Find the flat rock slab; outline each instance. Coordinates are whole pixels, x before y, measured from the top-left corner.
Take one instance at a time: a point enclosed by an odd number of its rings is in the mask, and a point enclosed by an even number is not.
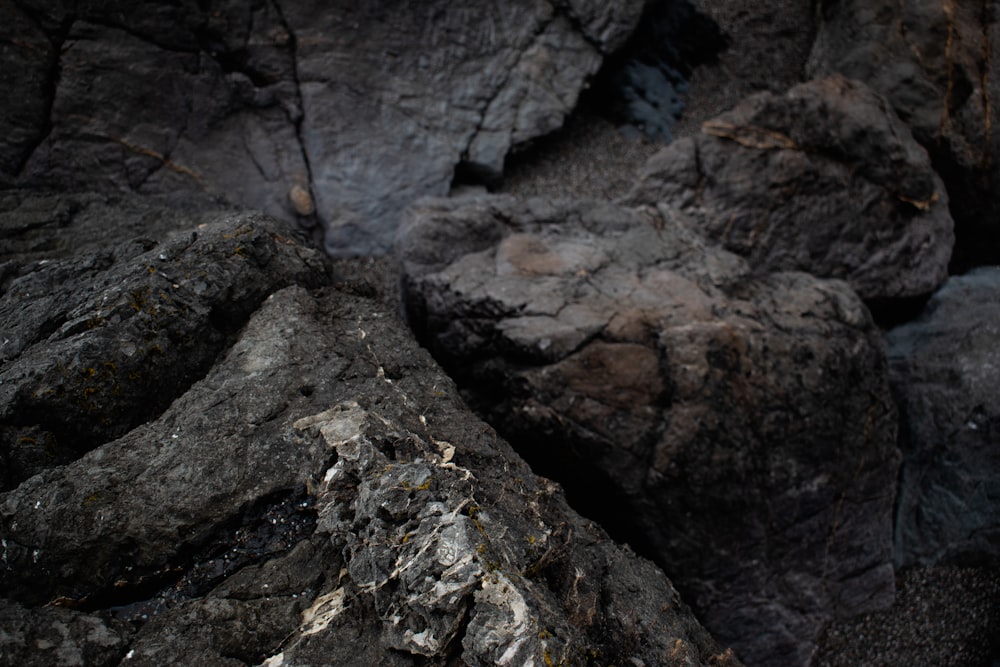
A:
[[[784,94],[761,93],[747,98],[732,110],[704,123],[699,134],[676,142],[650,159],[638,184],[626,200],[633,204],[668,203],[696,218],[698,230],[764,271],[793,270],[847,280],[863,298],[903,297],[930,293],[945,279],[953,241],[953,224],[948,209],[948,196],[927,155],[882,98],[862,84],[836,76],[796,86]]]
[[[888,388],[883,343],[864,306],[845,283],[794,273],[759,274],[735,255],[709,246],[668,207],[627,208],[599,202],[482,197],[463,201],[432,200],[413,207],[397,241],[409,320],[420,337],[456,377],[468,396],[545,474],[558,475],[576,500],[654,555],[683,590],[709,627],[751,664],[807,665],[816,638],[827,619],[887,605],[892,600],[891,517],[899,455],[895,445],[895,414]]]
[[[898,565],[996,565],[1000,560],[1000,415],[1000,352],[996,344],[1000,326],[1000,268],[980,268],[966,275],[953,277],[933,296],[918,320],[892,330],[888,335],[890,374],[893,390],[901,407],[903,464],[896,522],[896,558]]]
[[[663,572],[614,542],[599,527],[569,509],[558,486],[534,475],[507,443],[466,409],[452,382],[417,344],[392,308],[373,296],[370,275],[340,276],[341,287],[306,288],[313,281],[329,282],[328,267],[316,252],[276,233],[281,224],[260,215],[238,214],[179,237],[123,245],[107,267],[88,270],[84,258],[73,256],[49,262],[78,287],[62,296],[77,319],[103,322],[64,335],[37,335],[0,372],[43,378],[52,360],[89,365],[82,355],[60,355],[71,344],[112,356],[138,331],[136,319],[168,311],[171,321],[203,340],[186,354],[209,356],[205,370],[178,389],[171,403],[117,438],[94,435],[99,443],[62,465],[47,466],[0,495],[0,652],[21,664],[136,664],[288,665],[345,664],[416,665],[458,660],[467,665],[585,663],[680,665],[739,665],[697,622]],[[51,423],[101,424],[53,392],[21,391],[5,377],[18,395],[30,396]],[[203,331],[203,320],[185,315],[228,307],[248,310],[239,327],[218,341]],[[133,403],[157,399],[164,387],[141,382],[129,391],[108,391],[101,406],[131,414]],[[138,289],[157,279],[171,299],[155,296],[136,309],[114,289]],[[32,304],[21,281],[39,273],[29,270],[3,294],[10,304]],[[173,366],[185,367],[185,347],[163,349]],[[20,406],[7,416],[27,414]]]

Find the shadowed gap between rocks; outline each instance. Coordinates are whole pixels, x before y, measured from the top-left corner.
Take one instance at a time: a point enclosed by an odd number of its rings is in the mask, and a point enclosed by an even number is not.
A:
[[[313,533],[316,523],[315,498],[303,487],[273,493],[255,500],[235,515],[217,525],[203,542],[183,544],[173,558],[159,568],[147,571],[137,571],[128,566],[106,587],[78,600],[64,600],[63,606],[89,612],[102,611],[140,626],[156,615],[183,601],[203,597],[227,578],[241,569],[285,554]]]

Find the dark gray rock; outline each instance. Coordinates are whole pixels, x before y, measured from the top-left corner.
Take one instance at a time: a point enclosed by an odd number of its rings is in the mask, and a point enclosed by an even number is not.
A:
[[[258,214],[218,214],[203,225],[167,236],[161,243],[142,237],[60,259],[31,261],[18,266],[0,298],[0,321],[4,332],[0,347],[0,429],[4,467],[3,488],[10,488],[43,468],[61,464],[106,441],[123,434],[158,414],[209,368],[232,336],[270,293],[292,283],[317,285],[326,278],[320,253],[283,236],[285,225]],[[133,219],[161,214],[169,224],[171,218],[155,206],[136,205]],[[125,210],[116,217],[129,217]]]
[[[115,355],[131,338],[145,309],[123,308],[119,322],[102,314],[123,290],[138,289],[165,272],[172,278],[163,289],[190,295],[169,319],[179,337],[206,338],[186,354],[216,349],[202,375],[180,388],[170,406],[116,439],[109,439],[64,465],[49,467],[0,495],[0,646],[21,665],[47,665],[62,659],[106,664],[305,665],[529,664],[602,662],[671,665],[740,664],[699,625],[661,570],[611,541],[602,530],[569,509],[557,485],[536,476],[494,431],[471,415],[448,378],[415,342],[371,277],[389,265],[359,266],[360,275],[341,274],[338,288],[305,288],[328,278],[316,252],[279,235],[263,215],[232,214],[187,236],[167,238],[148,250],[124,243],[109,255],[110,268],[88,270],[78,255],[50,262],[66,280],[76,279],[74,318],[105,318],[100,326],[64,336],[42,336],[0,372],[22,365],[26,378],[49,358],[75,362],[67,349]],[[253,312],[239,331],[218,343],[199,315],[225,306]],[[113,412],[140,401],[154,402],[165,389],[151,383],[109,394],[102,405]],[[52,392],[27,392],[52,422],[71,422],[77,408]],[[35,270],[14,281],[3,298],[30,305],[18,282],[38,274]],[[189,364],[180,345],[170,351],[173,366]],[[25,360],[36,349],[35,367]]]
[[[252,41],[256,49],[284,49],[285,66],[270,77],[256,74],[251,56],[240,71],[220,53],[212,55],[201,50],[193,34],[181,44],[163,44],[157,37],[145,36],[133,25],[107,25],[103,16],[73,22],[60,43],[60,73],[48,122],[51,128],[20,171],[6,174],[8,184],[67,189],[168,193],[180,200],[185,192],[209,193],[292,220],[297,214],[290,196],[296,186],[307,194],[310,186],[307,163],[297,140],[293,62],[287,48],[288,36],[275,33],[279,23],[274,11],[261,10],[256,17],[258,34],[232,35],[243,43],[233,48],[244,52]],[[163,30],[170,30],[172,17],[160,15]],[[248,4],[245,20],[251,20]]]
[[[902,411],[901,446],[904,455],[896,521],[896,559],[898,566],[950,564],[995,566],[1000,560],[1000,390],[997,379],[1000,357],[996,342],[1000,327],[1000,268],[983,268],[949,280],[930,300],[919,320],[892,330],[888,335],[890,375],[894,393]]]
[[[904,297],[930,293],[945,279],[953,241],[953,230],[947,195],[926,154],[879,96],[863,85],[837,76],[796,86],[783,95],[763,93],[749,97],[731,111],[703,124],[699,135],[676,142],[651,158],[639,183],[627,199],[632,203],[666,202],[694,217],[700,232],[746,258],[751,266],[767,271],[796,270],[847,280],[864,298]]]
[[[1000,37],[997,9],[990,3],[955,0],[944,2],[929,0],[901,3],[890,0],[845,0],[822,3],[817,36],[808,67],[811,77],[836,72],[863,81],[884,96],[920,142],[929,151],[948,188],[959,241],[955,262],[959,267],[1000,261],[1000,205],[995,194],[1000,186],[1000,170],[996,158],[1000,151],[1000,137],[994,129],[1000,124],[1000,110],[995,102],[1000,96],[1000,53],[994,46]]]
[[[58,607],[28,609],[12,601],[0,598],[0,654],[4,665],[29,664],[107,666],[118,665],[125,654],[130,632],[127,623]]]
[[[381,4],[300,2],[144,3],[138,7],[116,3],[52,3],[19,0],[0,24],[4,53],[3,86],[18,93],[3,96],[5,141],[0,147],[0,185],[168,194],[181,201],[187,193],[207,193],[309,226],[320,220],[327,229],[327,249],[338,254],[385,252],[403,207],[421,195],[447,193],[458,165],[483,177],[497,178],[509,148],[558,128],[605,55],[622,44],[639,19],[641,0],[606,3],[591,0],[551,3],[522,0],[499,7],[487,1],[457,9],[446,1]]]
[[[826,620],[888,605],[892,601],[891,517],[899,455],[895,445],[895,412],[888,392],[883,343],[864,306],[844,282],[819,280],[801,273],[759,274],[735,255],[706,245],[669,206],[628,208],[592,201],[569,202],[485,197],[462,200],[432,200],[413,207],[397,241],[411,326],[465,388],[468,397],[545,474],[556,476],[567,486],[573,501],[655,555],[720,640],[734,645],[748,664],[805,666]]]
[[[0,9],[0,59],[0,99],[4,99],[3,112],[0,116],[0,174],[17,172],[46,132],[54,82],[55,50],[46,35],[32,19],[12,2],[4,2]]]

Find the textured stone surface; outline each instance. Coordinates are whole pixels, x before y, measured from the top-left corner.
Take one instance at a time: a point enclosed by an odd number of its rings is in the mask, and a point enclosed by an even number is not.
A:
[[[43,468],[61,464],[111,438],[119,436],[159,413],[193,381],[204,374],[231,337],[270,292],[296,282],[315,285],[324,280],[325,268],[320,253],[283,237],[284,225],[256,214],[209,215],[209,222],[157,241],[142,236],[60,259],[32,260],[7,267],[13,274],[0,298],[0,319],[4,333],[0,355],[0,429],[4,467],[3,488],[9,488]],[[153,206],[136,206],[133,219],[161,214],[169,222],[172,216]]]
[[[559,128],[589,76],[597,70],[604,55],[622,44],[640,17],[642,2],[478,2],[459,9],[444,1],[382,4],[291,2],[150,3],[124,11],[116,4],[21,2],[4,6],[0,32],[4,63],[3,142],[0,146],[0,185],[170,194],[207,193],[310,226],[318,220],[327,228],[327,248],[336,254],[386,251],[402,208],[420,195],[447,193],[460,162],[464,171],[495,179],[511,146]]]
[[[90,351],[114,358],[119,371],[131,361],[113,356],[132,338],[142,341],[141,319],[168,311],[177,337],[202,339],[198,347],[164,347],[172,369],[208,355],[207,368],[179,389],[148,382],[102,397],[102,408],[126,415],[175,391],[173,403],[140,424],[115,439],[101,431],[100,419],[53,393],[24,391],[47,417],[38,430],[63,421],[94,432],[97,446],[59,466],[46,468],[0,495],[0,647],[20,664],[282,664],[546,664],[599,662],[668,665],[739,665],[696,621],[663,572],[612,541],[600,528],[571,511],[557,485],[536,476],[497,434],[468,411],[451,382],[416,343],[379,288],[387,265],[341,264],[336,287],[306,288],[331,279],[316,251],[278,234],[279,224],[260,215],[225,214],[195,233],[118,246],[105,268],[87,268],[86,254],[25,265],[4,295],[9,306],[31,304],[24,283],[58,266],[57,274],[76,283],[73,319],[103,321],[67,335],[38,336],[0,371],[41,377],[54,362],[87,364]],[[136,310],[114,290],[139,289],[166,273],[170,300],[158,296]],[[208,322],[240,323],[231,336],[214,336],[197,314],[227,308],[246,311],[242,319],[225,311]],[[143,376],[170,378],[168,371],[142,367]],[[118,304],[119,319],[104,312]]]
[[[1000,328],[1000,268],[984,268],[952,278],[934,295],[918,320],[897,328],[888,334],[890,377],[902,414],[901,445],[904,456],[896,523],[896,560],[900,566],[945,564],[996,565],[1000,560],[1000,386],[997,381],[1000,356],[996,343]]]
[[[995,5],[969,0],[923,0],[901,3],[890,0],[842,0],[822,3],[817,34],[808,69],[810,76],[820,76],[834,71],[865,82],[888,99],[891,105],[931,154],[950,192],[959,241],[956,264],[963,266],[996,262],[1000,256],[1000,208],[995,194],[1000,186],[1000,171],[996,158],[1000,150],[1000,138],[995,129],[1000,123],[1000,111],[995,101],[1000,98],[1000,51],[996,47],[1000,31]]]
[[[931,292],[945,279],[953,240],[953,224],[947,207],[948,197],[927,156],[881,98],[863,85],[837,76],[793,87],[784,95],[763,93],[747,98],[731,111],[704,123],[698,135],[676,142],[652,158],[628,201],[635,203],[666,202],[696,218],[699,231],[763,270],[801,270],[820,276],[846,279],[864,298],[912,296]]]
[[[752,664],[806,664],[825,620],[892,602],[891,515],[898,458],[895,442],[895,413],[888,393],[883,344],[865,309],[846,284],[795,273],[757,275],[737,256],[708,246],[682,222],[683,214],[663,206],[630,209],[602,203],[485,197],[461,201],[433,200],[413,208],[398,240],[409,317],[418,334],[467,390],[467,396],[546,474],[560,477],[575,501],[656,555],[713,631]]]

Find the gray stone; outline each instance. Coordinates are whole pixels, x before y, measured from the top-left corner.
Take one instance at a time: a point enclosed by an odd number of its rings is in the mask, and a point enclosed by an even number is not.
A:
[[[1000,391],[997,380],[1000,357],[996,342],[1000,327],[1000,270],[993,266],[950,279],[932,298],[919,319],[890,331],[888,338],[891,385],[902,412],[901,445],[904,456],[896,522],[896,562],[901,567],[916,565],[993,565],[1000,562]]]
[[[550,2],[477,3],[459,8],[443,1],[364,5],[352,2],[223,2],[217,6],[101,3],[49,3],[21,0],[5,10],[11,21],[0,22],[4,45],[3,87],[19,92],[3,97],[5,140],[0,146],[0,185],[168,194],[181,201],[187,193],[206,193],[310,226],[320,221],[326,228],[328,250],[335,254],[383,253],[388,249],[401,210],[418,196],[447,193],[457,166],[496,179],[510,147],[557,129],[605,55],[622,44],[640,17],[641,0]]]
[[[0,99],[4,100],[3,112],[0,116],[0,174],[17,172],[45,133],[51,102],[56,55],[51,42],[37,24],[13,2],[5,2],[0,8],[0,56]]]
[[[292,283],[317,285],[325,279],[325,266],[319,252],[283,236],[285,225],[259,215],[225,213],[202,219],[203,225],[176,233],[160,242],[141,237],[59,259],[30,261],[18,266],[0,298],[0,320],[4,333],[0,348],[0,452],[5,464],[3,488],[8,488],[44,468],[61,464],[106,441],[123,434],[158,414],[209,368],[231,337],[270,293]],[[136,205],[133,220],[161,214],[168,224],[177,220],[154,205]],[[125,211],[101,223],[131,217]]]
[[[32,610],[0,597],[0,655],[5,665],[29,664],[66,665],[84,665],[99,667],[118,665],[124,656],[129,637],[129,628],[125,622],[105,619],[98,616],[57,607],[49,607]]]
[[[836,72],[865,82],[886,98],[917,139],[929,151],[948,188],[959,240],[955,262],[959,266],[997,262],[1000,257],[1000,205],[995,194],[1000,186],[1000,171],[996,158],[1000,151],[1000,137],[994,129],[1000,124],[1000,110],[995,102],[1000,96],[1000,52],[991,46],[1000,39],[1000,24],[994,5],[968,0],[897,2],[893,0],[847,0],[825,3],[819,13],[818,31],[808,67],[811,77]]]
[[[899,455],[895,445],[895,412],[889,395],[882,339],[865,308],[846,284],[797,273],[761,274],[735,255],[705,244],[681,213],[666,206],[627,208],[599,202],[483,197],[476,199],[426,201],[412,209],[398,239],[408,317],[420,337],[464,387],[467,396],[540,470],[567,485],[571,499],[656,557],[715,634],[751,665],[806,665],[826,620],[884,606],[892,602],[891,517]]]
[[[948,197],[926,154],[882,99],[864,85],[836,76],[796,86],[783,95],[761,93],[747,98],[734,109],[704,123],[698,135],[676,142],[651,158],[639,183],[627,199],[632,203],[665,202],[695,218],[698,230],[764,271],[795,270],[846,280],[865,298],[903,297],[930,293],[945,279],[953,241],[953,224],[948,209]]]
[[[114,440],[109,437],[63,465],[46,468],[0,495],[0,645],[24,665],[55,664],[65,655],[100,664],[309,665],[527,664],[604,662],[667,665],[739,665],[698,623],[664,574],[568,508],[559,486],[535,475],[504,440],[469,412],[451,382],[414,340],[380,289],[390,263],[341,263],[336,287],[307,288],[328,275],[316,252],[283,237],[260,215],[231,214],[187,237],[165,239],[150,250],[115,250],[110,269],[88,271],[78,255],[50,262],[77,285],[76,318],[100,317],[117,292],[166,272],[190,299],[172,317],[178,336],[209,337],[189,352],[216,349],[202,375],[180,388],[171,404]],[[124,308],[121,321],[33,342],[39,368],[71,345],[114,355],[143,309]],[[194,314],[224,307],[222,292],[253,314],[219,348]],[[149,383],[129,392],[109,392],[106,407],[155,400],[163,389]],[[67,420],[76,408],[54,394],[29,392],[53,421]],[[3,298],[30,304],[15,281]],[[195,290],[203,272],[223,276],[234,266],[242,267]],[[25,353],[0,367],[5,374],[19,362],[30,375]],[[169,353],[175,365],[187,364],[180,347]],[[282,289],[269,270],[294,283]]]

